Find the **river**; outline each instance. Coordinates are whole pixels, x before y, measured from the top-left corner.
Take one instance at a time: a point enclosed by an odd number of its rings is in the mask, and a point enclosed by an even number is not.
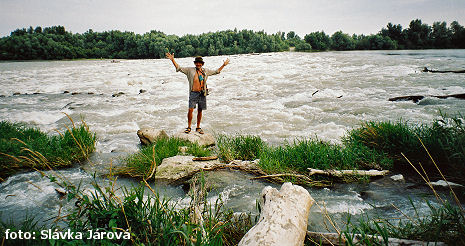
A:
[[[289,52],[229,56],[231,62],[220,74],[209,78],[208,110],[204,114],[202,126],[206,131],[218,134],[249,134],[258,135],[271,144],[279,144],[283,141],[313,137],[337,143],[346,132],[366,121],[395,121],[402,119],[412,123],[430,123],[441,112],[450,114],[465,113],[465,100],[428,97],[416,103],[411,101],[391,102],[390,97],[413,95],[443,95],[465,93],[464,74],[436,74],[420,72],[425,67],[436,70],[457,70],[465,68],[465,50],[418,50],[412,51],[360,51],[309,53]],[[140,127],[152,127],[162,129],[172,134],[186,127],[188,87],[185,75],[177,73],[168,59],[155,60],[95,60],[0,62],[0,119],[16,122],[21,121],[53,134],[55,129],[63,129],[69,122],[64,113],[68,114],[77,122],[82,116],[89,126],[98,136],[97,150],[91,159],[97,163],[109,162],[136,151],[139,147],[136,132]],[[398,183],[384,179],[368,184],[338,185],[329,189],[309,189],[311,195],[337,219],[344,220],[346,215],[379,214],[386,217],[399,215],[392,203],[407,213],[413,213],[409,197],[424,210],[423,196],[429,190],[407,183]],[[24,210],[45,219],[55,216],[61,206],[66,206],[65,201],[59,201],[54,191],[55,185],[36,172],[16,174],[0,184],[0,209],[2,220],[14,219],[18,221],[24,218]],[[246,211],[255,212],[255,202],[261,190],[267,183],[250,180],[248,175],[235,172],[219,172],[220,179],[213,177],[219,185],[209,194],[212,201],[221,195],[227,206],[239,212]],[[59,171],[77,185],[80,181],[89,189],[92,175],[77,167]],[[181,187],[160,186],[158,191],[182,204],[188,204],[188,200]],[[309,229],[319,230],[324,228],[319,209],[314,205],[311,218],[321,217],[310,221]],[[218,68],[227,56],[204,57],[206,68]],[[177,62],[182,66],[191,66],[194,58],[177,58]],[[137,183],[131,180],[119,179],[120,187]]]

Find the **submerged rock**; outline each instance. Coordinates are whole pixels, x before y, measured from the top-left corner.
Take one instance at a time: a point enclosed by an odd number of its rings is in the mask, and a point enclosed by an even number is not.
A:
[[[196,143],[202,146],[211,146],[216,144],[215,138],[210,134],[205,132],[204,134],[200,134],[194,130],[189,133],[184,133],[184,131],[176,133],[174,137],[189,141],[189,142]]]
[[[119,93],[115,93],[111,96],[114,97],[118,97],[125,94],[124,92],[117,92]]]
[[[390,177],[393,181],[405,181],[405,180],[402,174],[397,174],[399,175],[394,175]]]
[[[168,137],[167,133],[163,130],[159,130],[150,128],[143,128],[139,130],[138,129],[137,133],[142,145],[149,145],[159,139],[165,138],[169,138]]]
[[[434,186],[447,187],[449,186],[454,187],[458,187],[463,188],[464,186],[462,185],[447,181],[447,182],[444,180],[439,180],[435,182],[430,182],[430,184]]]

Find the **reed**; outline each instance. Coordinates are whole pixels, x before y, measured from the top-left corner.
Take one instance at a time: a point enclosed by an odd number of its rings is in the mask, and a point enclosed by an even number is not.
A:
[[[72,127],[66,126],[66,130],[62,132],[58,132],[58,135],[48,135],[36,128],[27,127],[19,123],[13,123],[6,121],[0,121],[0,173],[2,179],[21,170],[28,170],[37,169],[42,170],[51,167],[55,168],[64,167],[68,167],[87,158],[89,154],[95,151],[96,135],[90,131],[83,120],[80,125],[75,125],[71,119]]]
[[[398,238],[431,242],[444,242],[448,245],[465,245],[465,240],[463,236],[465,233],[465,211],[455,192],[449,184],[451,198],[454,204],[440,196],[435,189],[430,183],[430,175],[420,161],[416,166],[402,153],[401,154],[417,173],[427,184],[435,196],[439,205],[435,206],[430,202],[425,200],[430,212],[421,216],[412,201],[411,204],[416,214],[409,216],[399,210],[403,217],[399,219],[379,218],[371,219],[368,217],[361,217],[358,223],[352,223],[349,216],[344,236],[348,239],[348,245],[388,245],[388,238]],[[421,139],[417,138],[422,147],[428,154],[427,156],[447,183],[447,180],[428,149]],[[356,244],[352,240],[355,234],[362,234],[362,240]],[[372,235],[380,235],[384,240],[375,240]],[[393,207],[397,209],[396,205],[392,204]]]
[[[426,153],[421,142],[417,139],[421,139],[425,146],[429,151],[433,159],[441,164],[441,170],[448,174],[449,178],[455,181],[463,183],[465,172],[465,123],[463,118],[460,114],[450,117],[442,113],[439,118],[435,120],[429,125],[412,125],[403,121],[393,122],[367,122],[360,127],[349,132],[343,139],[344,145],[350,145],[354,144],[363,145],[371,149],[385,154],[394,161],[393,169],[404,172],[407,170],[414,171],[403,157],[401,152],[414,163],[422,162],[425,170],[433,176],[441,176],[437,172],[436,168]]]

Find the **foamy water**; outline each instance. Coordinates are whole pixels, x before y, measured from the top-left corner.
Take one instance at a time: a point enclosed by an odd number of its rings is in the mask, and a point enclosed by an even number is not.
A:
[[[425,51],[366,51],[310,53],[280,53],[230,56],[231,62],[220,75],[210,76],[209,83],[211,94],[208,98],[208,109],[205,113],[202,126],[208,131],[231,134],[237,133],[258,135],[267,140],[277,143],[290,139],[312,137],[338,142],[345,132],[369,120],[390,120],[407,119],[413,123],[430,123],[440,110],[447,113],[465,112],[465,101],[451,98],[447,99],[426,98],[417,104],[410,101],[400,102],[388,102],[389,97],[412,95],[439,95],[465,93],[464,74],[435,74],[419,72],[425,66],[431,69],[463,69],[465,65],[465,50],[429,50]],[[116,149],[134,151],[137,144],[136,131],[141,127],[161,128],[173,133],[186,127],[188,87],[185,75],[176,72],[168,59],[156,60],[123,60],[118,63],[102,60],[37,62],[14,62],[0,63],[0,83],[2,87],[0,102],[0,118],[12,121],[24,121],[48,131],[62,127],[67,121],[63,112],[68,113],[76,120],[82,116],[99,137],[98,151],[107,152]],[[206,57],[206,67],[218,68],[226,57]],[[176,61],[182,66],[192,66],[192,58],[183,58]],[[111,96],[119,92],[126,93],[118,97]],[[23,95],[12,96],[16,91]],[[114,145],[115,138],[119,144]],[[140,94],[141,89],[147,91]]]
[[[242,55],[230,56],[231,62],[220,75],[209,77],[208,109],[204,114],[202,126],[206,131],[230,134],[240,133],[258,135],[271,143],[280,143],[285,140],[313,137],[336,142],[349,130],[368,120],[379,121],[405,119],[412,123],[430,123],[440,111],[451,114],[460,113],[465,114],[465,100],[426,98],[417,103],[409,102],[388,102],[389,97],[413,95],[440,95],[465,93],[464,74],[435,74],[419,72],[425,67],[436,70],[456,70],[465,68],[465,50],[428,50],[424,51],[371,51],[304,53],[289,52],[254,55]],[[83,116],[90,129],[98,134],[97,152],[101,153],[102,158],[112,151],[120,155],[137,151],[139,141],[135,132],[142,127],[161,128],[172,134],[186,127],[188,84],[184,74],[176,73],[169,60],[122,60],[118,63],[102,60],[31,62],[0,62],[0,120],[21,121],[54,134],[54,128],[62,129],[69,121],[63,113],[68,113],[76,122]],[[369,211],[387,216],[400,214],[389,204],[394,203],[407,213],[410,205],[407,197],[417,191],[406,189],[407,185],[375,185],[344,185],[330,189],[309,189],[313,197],[337,219],[344,220],[345,214],[358,215]],[[0,211],[19,217],[26,210],[49,217],[56,213],[64,201],[57,200],[55,185],[35,172],[15,175],[0,185],[0,196],[5,202],[0,203]],[[228,206],[236,211],[253,211],[259,194],[266,183],[250,181],[247,175],[219,173],[226,181],[210,194],[210,202],[221,196]],[[164,187],[162,191],[181,206],[186,206],[190,201],[179,187]],[[78,168],[62,172],[76,183],[82,179],[90,187],[91,176]],[[204,57],[207,68],[218,68],[227,57]],[[312,219],[309,227],[323,229],[322,220]],[[193,58],[183,58],[176,61],[182,66],[191,66]],[[323,217],[319,208],[314,205],[311,218]],[[122,185],[130,185],[133,181],[121,179]],[[125,93],[117,98],[112,95],[119,92]],[[415,203],[422,203],[421,198],[414,198]],[[103,159],[98,162],[111,161]],[[22,94],[13,96],[17,92]]]

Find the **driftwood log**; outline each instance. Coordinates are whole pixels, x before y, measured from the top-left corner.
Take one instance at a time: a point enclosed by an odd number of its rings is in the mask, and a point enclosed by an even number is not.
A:
[[[410,100],[416,103],[426,97],[433,97],[437,98],[444,99],[451,97],[459,99],[465,99],[465,94],[453,94],[449,95],[438,96],[430,95],[427,96],[419,95],[403,96],[390,98],[387,100],[392,101],[410,101]]]
[[[423,72],[440,73],[465,73],[465,70],[431,70],[426,67],[423,67],[425,68],[421,71]]]
[[[195,157],[191,160],[196,161],[207,161],[219,159],[218,158],[217,156],[208,156],[206,157]]]
[[[363,170],[323,170],[308,168],[309,172],[309,176],[311,176],[317,174],[324,175],[328,176],[341,177],[348,175],[357,175],[374,177],[377,176],[384,176],[390,172],[387,170],[381,170],[383,171],[375,170],[367,170],[369,171]]]
[[[303,245],[305,238],[307,229],[308,217],[310,209],[314,202],[307,190],[300,186],[294,185],[290,183],[284,183],[279,191],[268,186],[263,189],[260,202],[262,209],[258,223],[248,231],[239,243],[239,246],[271,245],[282,246],[292,245],[299,246]]]
[[[322,245],[346,245],[347,238],[343,235],[340,236],[338,233],[329,233],[313,232],[307,231],[307,235],[312,241]],[[387,245],[394,246],[424,246],[429,245],[444,246],[447,245],[443,242],[428,242],[412,240],[392,238],[387,238]],[[352,240],[353,244],[361,243],[362,235],[358,234],[355,234]],[[385,242],[382,236],[369,236],[372,241]]]

